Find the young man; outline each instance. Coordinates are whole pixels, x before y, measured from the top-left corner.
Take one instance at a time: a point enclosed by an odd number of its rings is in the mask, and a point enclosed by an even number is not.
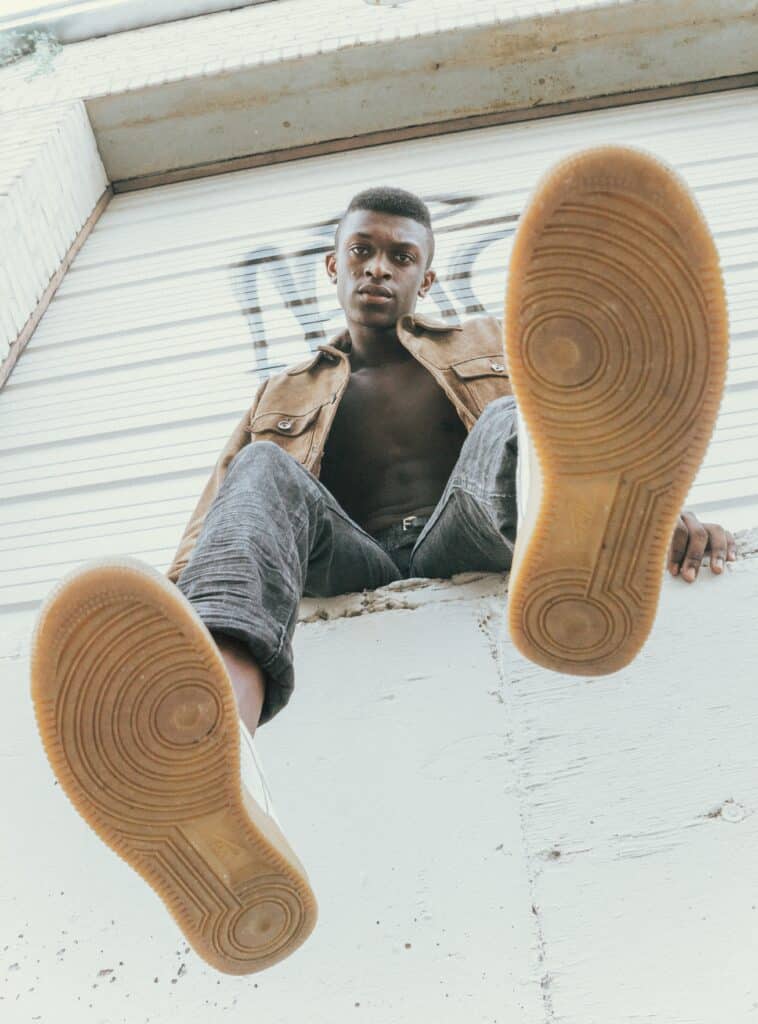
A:
[[[540,182],[522,217],[510,262],[505,324],[488,316],[457,325],[414,313],[435,280],[433,232],[427,208],[419,198],[399,189],[372,189],[353,197],[325,263],[345,314],[346,329],[308,359],[263,382],[216,464],[165,578],[135,561],[90,563],[65,579],[41,612],[34,643],[33,692],[43,741],[64,789],[98,833],[144,876],[163,898],[197,952],[223,972],[251,974],[281,960],[306,940],[316,922],[316,902],[305,871],[280,828],[250,739],[258,725],[269,721],[288,703],[294,688],[291,642],[301,597],[369,590],[409,576],[448,577],[463,570],[511,571],[509,610],[512,637],[523,654],[548,667],[581,675],[608,674],[632,660],[652,626],[664,567],[692,583],[707,553],[714,573],[735,557],[732,534],[681,509],[715,424],[726,365],[726,310],[716,251],[700,211],[680,178],[656,160],[632,149],[605,147],[565,160]]]

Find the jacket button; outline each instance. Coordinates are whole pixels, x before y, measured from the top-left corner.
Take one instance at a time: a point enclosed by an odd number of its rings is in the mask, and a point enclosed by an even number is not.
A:
[[[490,365],[492,370],[498,372],[502,372],[506,369],[503,364],[496,362],[491,362]]]
[[[292,425],[292,421],[284,419],[285,420],[280,420],[277,424],[278,429],[287,430],[291,429]]]

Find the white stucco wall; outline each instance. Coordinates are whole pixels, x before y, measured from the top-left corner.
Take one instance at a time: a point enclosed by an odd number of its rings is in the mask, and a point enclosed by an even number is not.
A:
[[[139,1021],[197,1024],[260,1018],[272,1024],[467,1022],[538,1024],[752,1023],[758,996],[754,964],[758,909],[755,663],[758,659],[754,614],[758,593],[758,558],[752,555],[692,585],[667,577],[654,630],[635,663],[613,676],[586,679],[545,672],[520,657],[505,633],[507,576],[470,574],[450,581],[402,581],[371,594],[305,602],[295,638],[296,691],[286,710],[255,735],[279,816],[314,885],[321,911],[315,932],[296,954],[264,973],[240,978],[219,975],[191,953],[157,898],[79,819],[57,786],[38,743],[29,699],[27,652],[0,660],[7,696],[0,729],[5,838],[0,850],[0,1015],[5,1023]]]

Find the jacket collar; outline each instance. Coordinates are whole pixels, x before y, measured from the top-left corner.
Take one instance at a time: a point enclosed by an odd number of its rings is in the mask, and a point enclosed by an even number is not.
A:
[[[462,324],[454,324],[442,319],[427,316],[423,314],[414,313],[412,314],[407,314],[398,320],[398,327],[412,333],[419,333],[419,327],[421,331],[440,332],[459,331],[463,330]]]
[[[322,360],[327,358],[331,363],[340,360],[349,361],[347,354],[351,351],[352,343],[347,328],[340,332],[331,339],[328,344],[317,346],[317,350],[308,360],[294,365],[286,371],[287,375],[295,375],[309,370]]]
[[[346,328],[332,337],[327,344],[317,346],[316,352],[307,361],[296,364],[285,372],[289,375],[294,375],[311,369],[321,360],[326,359],[331,362],[335,362],[341,359],[347,361],[347,357],[352,348],[352,341]],[[403,331],[416,335],[425,331],[433,333],[438,333],[463,330],[462,325],[450,323],[444,320],[427,316],[422,314],[414,313],[405,315],[399,319],[397,326],[399,331]]]

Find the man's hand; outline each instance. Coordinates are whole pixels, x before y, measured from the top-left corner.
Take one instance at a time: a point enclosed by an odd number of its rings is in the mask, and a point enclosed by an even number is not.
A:
[[[693,582],[697,577],[702,561],[706,554],[710,553],[710,570],[717,574],[723,571],[724,561],[732,561],[736,559],[735,541],[733,535],[718,524],[710,523],[701,523],[693,513],[683,510],[675,527],[669,552],[668,568],[673,576],[679,575],[688,582]]]

